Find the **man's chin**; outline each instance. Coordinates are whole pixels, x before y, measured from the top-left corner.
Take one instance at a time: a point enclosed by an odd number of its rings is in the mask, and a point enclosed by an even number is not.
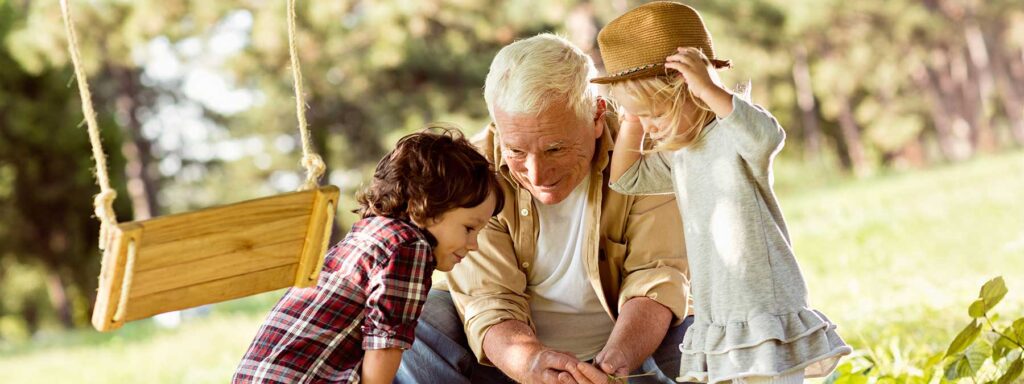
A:
[[[545,205],[550,205],[557,204],[563,201],[568,195],[560,191],[556,190],[552,191],[545,191],[542,189],[534,189],[532,192],[534,198],[539,202]]]

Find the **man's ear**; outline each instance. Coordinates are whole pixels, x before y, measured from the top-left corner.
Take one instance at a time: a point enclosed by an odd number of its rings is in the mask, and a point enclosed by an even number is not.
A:
[[[606,112],[607,114],[607,101],[601,97],[598,97],[596,103],[597,101],[597,106],[595,114],[594,122],[595,132],[595,137],[601,137],[604,130],[605,122],[603,117]]]

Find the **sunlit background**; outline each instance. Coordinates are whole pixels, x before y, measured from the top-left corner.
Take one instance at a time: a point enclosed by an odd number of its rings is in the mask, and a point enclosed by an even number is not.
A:
[[[924,376],[969,319],[967,308],[984,282],[1001,274],[1010,292],[994,311],[1000,329],[1024,314],[1024,43],[1024,4],[1019,0],[720,0],[687,2],[703,13],[719,57],[731,59],[736,67],[721,74],[729,85],[751,82],[753,100],[773,112],[788,132],[787,144],[775,166],[776,185],[814,305],[830,316],[858,353],[843,370],[905,381]],[[226,382],[280,291],[133,323],[111,333],[97,333],[88,326],[100,262],[91,198],[98,190],[57,1],[0,0],[0,383]],[[165,1],[94,0],[71,2],[109,159],[119,220],[132,221],[295,190],[303,180],[283,1]],[[602,70],[595,36],[603,24],[642,2],[554,0],[490,1],[457,0],[361,1],[299,1],[297,39],[314,142],[329,167],[323,182],[341,187],[343,199],[334,236],[339,239],[353,222],[353,196],[378,159],[398,138],[432,121],[455,122],[472,135],[489,121],[481,92],[491,58],[505,44],[545,31],[560,33],[589,53]]]

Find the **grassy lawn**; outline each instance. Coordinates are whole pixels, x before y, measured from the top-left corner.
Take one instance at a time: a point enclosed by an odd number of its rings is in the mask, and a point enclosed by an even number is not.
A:
[[[916,357],[942,350],[968,321],[967,308],[985,281],[1002,274],[1011,292],[995,310],[1007,319],[1024,315],[1024,151],[979,159],[971,162],[923,171],[882,175],[866,179],[802,188],[800,170],[780,164],[776,174],[780,182],[779,195],[810,290],[812,304],[840,324],[840,333],[860,352],[883,350],[901,356]],[[150,321],[135,322],[107,335],[88,330],[39,336],[30,344],[10,346],[0,351],[0,383],[68,382],[83,383],[159,382],[178,383],[225,383],[265,315],[282,292],[276,292],[213,306],[209,316],[189,321],[174,329],[161,328]]]

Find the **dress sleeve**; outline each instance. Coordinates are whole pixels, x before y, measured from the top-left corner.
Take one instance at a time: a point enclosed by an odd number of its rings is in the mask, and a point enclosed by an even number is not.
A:
[[[786,135],[784,130],[775,118],[764,109],[737,95],[733,95],[733,113],[719,120],[720,128],[726,131],[736,145],[736,150],[743,159],[756,165],[756,169],[767,168],[770,164],[770,160],[780,151],[783,146]]]
[[[673,193],[671,158],[671,153],[662,151],[646,154],[640,157],[616,182],[609,185],[612,190],[627,195],[641,195]]]

